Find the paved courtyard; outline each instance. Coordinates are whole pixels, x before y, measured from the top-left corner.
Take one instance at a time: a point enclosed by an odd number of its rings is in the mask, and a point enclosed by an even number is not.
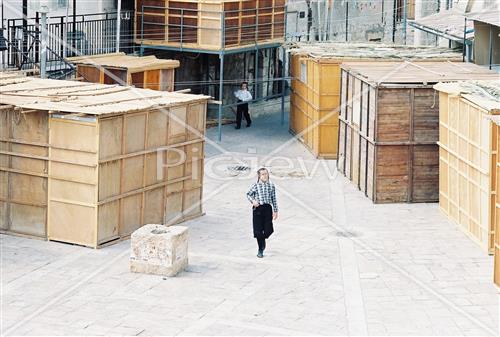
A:
[[[174,278],[129,273],[129,240],[98,250],[64,244],[1,235],[1,329],[2,335],[339,335],[498,335],[498,294],[492,282],[493,260],[439,212],[437,204],[374,205],[344,177],[335,173],[335,161],[316,161],[302,145],[294,141],[277,116],[262,116],[255,119],[251,128],[234,129],[233,125],[223,126],[223,143],[207,146],[204,216],[189,222],[189,269]],[[246,190],[255,179],[255,169],[267,161],[277,186],[280,216],[263,259],[256,259],[257,245],[252,236],[250,206],[245,197]],[[209,139],[216,139],[216,127],[208,130]],[[249,166],[250,170],[232,170],[233,166]]]

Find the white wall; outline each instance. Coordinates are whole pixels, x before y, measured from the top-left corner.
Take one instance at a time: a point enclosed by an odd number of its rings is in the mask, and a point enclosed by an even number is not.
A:
[[[82,14],[101,13],[113,11],[116,9],[115,2],[114,0],[77,0],[77,14]],[[4,15],[4,19],[22,18],[22,0],[0,0],[3,4]],[[66,15],[66,9],[64,8],[49,13],[49,16],[61,16]],[[35,17],[35,12],[28,8],[28,17]],[[70,16],[72,13],[72,0],[67,0],[70,7],[69,10]],[[0,8],[0,18],[2,13]],[[30,3],[30,0],[27,1]]]

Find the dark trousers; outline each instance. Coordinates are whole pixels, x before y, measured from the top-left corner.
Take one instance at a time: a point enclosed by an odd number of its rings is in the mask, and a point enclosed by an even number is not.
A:
[[[265,238],[261,237],[259,238],[257,238],[258,247],[259,251],[264,251],[266,247],[266,245]]]
[[[251,120],[248,107],[248,103],[243,103],[245,104],[241,104],[237,105],[237,112],[236,121],[236,125],[238,128],[241,127],[242,116],[243,114],[245,118],[248,126],[251,124]],[[239,99],[238,102],[241,102]]]

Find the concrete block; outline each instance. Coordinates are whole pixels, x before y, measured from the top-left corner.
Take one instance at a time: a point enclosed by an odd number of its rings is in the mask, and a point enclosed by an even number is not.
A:
[[[147,224],[133,232],[131,239],[131,244],[130,267],[131,272],[161,275],[166,276],[174,276],[178,273],[186,268],[188,264],[188,228],[184,226],[172,226],[168,227],[160,224]]]

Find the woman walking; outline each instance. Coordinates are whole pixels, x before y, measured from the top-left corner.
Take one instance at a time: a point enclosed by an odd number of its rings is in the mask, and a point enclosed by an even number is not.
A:
[[[253,211],[253,232],[254,236],[257,240],[258,246],[258,252],[257,257],[262,258],[266,245],[265,241],[274,231],[272,221],[278,219],[278,209],[277,205],[275,187],[273,183],[269,181],[269,171],[265,168],[260,168],[257,172],[258,177],[257,182],[252,185],[247,193],[248,200],[252,203]]]

